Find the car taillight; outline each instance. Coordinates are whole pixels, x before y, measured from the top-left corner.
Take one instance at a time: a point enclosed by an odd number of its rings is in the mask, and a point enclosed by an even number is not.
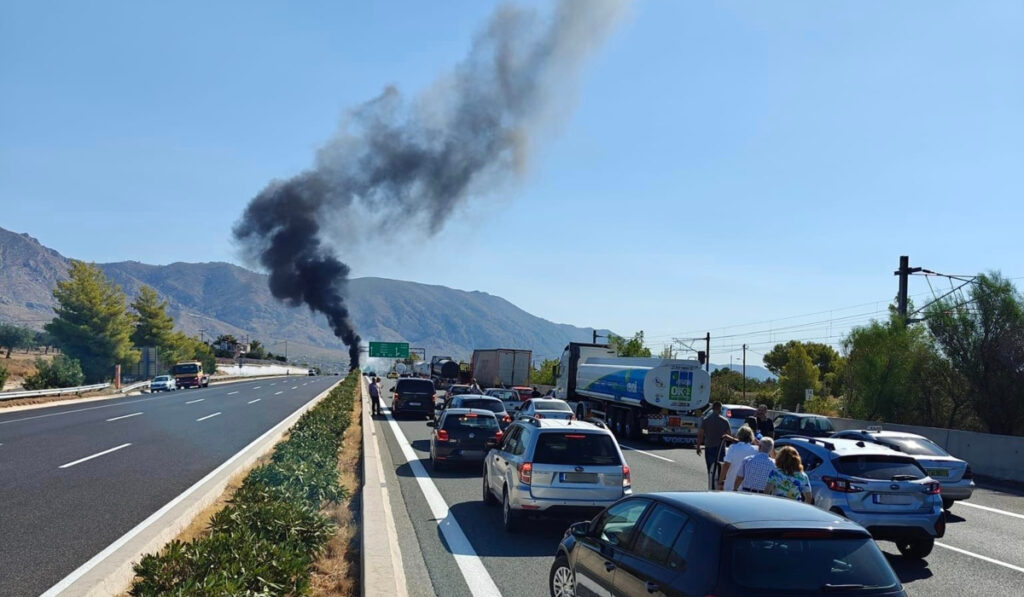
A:
[[[970,466],[968,465],[965,470],[963,477],[965,479],[973,479],[973,472]]]
[[[494,437],[496,441],[501,441],[503,437],[503,432],[499,430],[499,431],[496,432]]]
[[[536,413],[534,416],[533,414],[534,418],[540,419],[545,417],[540,413]]]
[[[517,466],[517,470],[520,483],[527,485],[531,485],[532,481],[532,463],[528,462],[524,462]]]
[[[437,440],[443,442],[449,441],[449,434],[447,430],[437,430]]]
[[[925,493],[929,495],[936,495],[941,493],[941,485],[938,481],[933,481],[925,484]]]
[[[822,478],[829,490],[845,493],[854,493],[863,491],[862,487],[853,484],[848,480],[839,478],[827,477]]]
[[[587,435],[581,434],[566,434],[563,436],[567,439],[585,439]]]
[[[622,486],[625,487],[631,487],[631,475],[629,466],[623,465],[622,468],[622,477],[623,475]]]
[[[505,423],[510,423],[511,421],[511,419],[509,415],[505,415],[502,419],[502,422]]]

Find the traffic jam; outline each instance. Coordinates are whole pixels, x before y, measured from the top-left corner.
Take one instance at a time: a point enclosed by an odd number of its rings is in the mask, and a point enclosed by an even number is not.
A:
[[[557,385],[544,394],[512,377],[459,378],[454,361],[443,357],[416,372],[365,373],[374,411],[410,436],[410,444],[425,455],[424,465],[438,482],[478,478],[477,501],[499,518],[502,534],[517,541],[536,533],[551,540],[546,570],[530,576],[544,576],[550,595],[909,595],[896,569],[923,566],[946,531],[947,517],[955,502],[970,499],[975,488],[971,467],[923,436],[876,427],[836,432],[827,417],[803,413],[771,413],[764,407],[710,403],[710,377],[699,361],[617,357],[604,345],[570,343],[556,368]],[[648,484],[672,489],[640,492],[633,488],[638,475],[626,455],[662,466]],[[528,587],[501,587],[502,594],[539,594],[538,581]],[[478,528],[466,530],[472,544]]]

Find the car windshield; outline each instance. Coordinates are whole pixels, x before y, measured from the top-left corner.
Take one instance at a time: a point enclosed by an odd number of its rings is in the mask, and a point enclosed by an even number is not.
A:
[[[562,411],[571,413],[572,411],[568,404],[559,400],[534,400],[533,403],[534,410],[539,411]]]
[[[756,410],[752,408],[734,408],[725,408],[725,416],[728,418],[745,420],[748,417],[756,415]]]
[[[907,457],[880,455],[860,455],[856,456],[844,456],[835,461],[836,470],[841,474],[871,480],[890,480],[898,476],[907,476],[911,479],[920,479],[925,477],[925,473],[913,459]]]
[[[175,365],[172,369],[172,373],[177,374],[188,374],[197,373],[199,370],[199,365],[192,363],[188,363],[186,364],[181,364]]]
[[[886,437],[884,438],[878,438],[880,442],[895,448],[904,453],[917,456],[948,456],[949,454],[939,446],[926,438],[892,437]]]
[[[451,386],[451,388],[448,392],[453,395],[467,394],[471,391],[469,386],[461,385]]]
[[[419,393],[434,394],[434,387],[432,382],[428,380],[410,379],[401,379],[396,386],[396,392],[403,393]]]
[[[503,404],[499,400],[479,399],[467,399],[459,401],[459,407],[465,408],[482,409],[489,410],[493,412],[504,412],[505,408]]]
[[[802,538],[808,531],[782,532],[776,536],[735,537],[727,548],[731,556],[728,560],[732,582],[746,589],[788,595],[805,593],[814,594],[840,591],[845,594],[896,587],[899,583],[892,569],[873,540],[869,538]]]
[[[499,390],[488,390],[487,395],[495,397],[502,400],[519,400],[519,396],[517,392],[513,390],[497,389]]]
[[[167,381],[171,378],[168,376],[157,376],[154,380],[154,381],[163,382]]]
[[[584,433],[559,431],[542,433],[539,438],[533,459],[533,463],[587,466],[606,465],[621,465],[621,460],[614,441],[612,437],[603,433]]]
[[[824,417],[806,417],[800,420],[800,429],[807,431],[818,431],[829,432],[834,430],[830,421]]]
[[[498,429],[498,425],[496,420],[493,415],[488,415],[473,413],[454,416],[446,416],[443,425],[443,429],[449,431],[453,431],[461,429]]]

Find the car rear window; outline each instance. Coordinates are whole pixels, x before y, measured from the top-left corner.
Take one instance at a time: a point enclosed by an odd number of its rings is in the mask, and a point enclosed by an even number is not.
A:
[[[888,562],[871,538],[800,538],[802,531],[784,532],[777,536],[736,537],[730,542],[728,562],[732,581],[744,589],[789,595],[840,592],[845,595],[876,591],[883,588],[893,588],[900,584]]]
[[[504,400],[519,400],[519,394],[512,390],[487,390],[487,395],[493,396],[499,399]]]
[[[549,464],[589,466],[608,465],[618,465],[622,463],[613,438],[603,433],[584,433],[568,431],[551,431],[540,434],[533,459],[534,463]]]
[[[756,415],[756,410],[752,408],[730,408],[726,410],[726,417],[736,419],[745,419],[748,417]]]
[[[821,417],[806,417],[801,420],[800,425],[800,430],[830,432],[834,430],[832,424],[827,418]]]
[[[463,408],[485,409],[494,412],[503,412],[505,409],[504,404],[497,400],[470,399],[472,400],[461,400],[458,405]]]
[[[541,410],[573,412],[566,402],[558,400],[533,400],[534,410]]]
[[[448,431],[453,431],[461,429],[498,429],[498,425],[496,420],[493,415],[488,415],[473,413],[462,415],[449,415],[445,417],[443,428]]]
[[[948,453],[936,444],[924,438],[896,438],[888,437],[881,440],[887,445],[892,444],[895,448],[904,453],[917,456],[948,456]]]
[[[423,393],[434,394],[434,385],[430,380],[412,379],[400,379],[396,386],[396,392],[403,393]]]
[[[906,476],[910,479],[920,479],[926,475],[913,459],[896,456],[878,455],[863,455],[861,456],[847,456],[841,457],[835,461],[836,470],[840,473],[845,475],[874,480],[890,480],[898,476]]]

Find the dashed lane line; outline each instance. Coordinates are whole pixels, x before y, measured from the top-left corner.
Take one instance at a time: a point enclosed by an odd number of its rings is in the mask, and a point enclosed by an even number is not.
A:
[[[438,524],[450,551],[456,562],[473,597],[500,597],[501,593],[497,586],[461,528],[455,516],[451,513],[448,505],[434,483],[388,408],[384,407],[382,410],[392,431],[396,438],[403,455],[409,465],[433,515]]]
[[[658,455],[654,454],[650,452],[634,448],[620,443],[619,446],[628,450],[637,452],[648,456],[668,462],[674,463],[675,461],[671,459]]]
[[[217,416],[223,413],[217,412],[212,414],[196,419],[196,422],[200,422]]]
[[[1024,567],[1017,566],[988,557],[942,543],[935,542],[934,546],[941,547],[971,557],[1007,568],[1015,571],[1024,573]]]
[[[257,398],[257,399],[252,400],[248,402],[248,404],[252,404],[256,402],[258,402],[262,399]]]
[[[99,457],[123,449],[133,444],[129,443],[126,443],[107,450],[106,450],[59,466],[60,469],[65,469]]]
[[[107,422],[110,422],[128,418],[138,416],[143,414],[143,411],[134,413],[106,419]]]
[[[276,391],[274,395],[279,395],[283,394],[283,391],[278,391],[277,393]]]
[[[191,404],[199,402],[206,400],[202,398],[193,400],[189,401],[186,401],[185,404]]]
[[[240,392],[236,391],[231,392],[227,393],[228,396],[237,394]]]
[[[1024,515],[994,508],[971,503],[964,501],[958,501],[955,503],[959,506],[965,506],[1003,515],[1013,517],[1020,519],[1024,519]]]

